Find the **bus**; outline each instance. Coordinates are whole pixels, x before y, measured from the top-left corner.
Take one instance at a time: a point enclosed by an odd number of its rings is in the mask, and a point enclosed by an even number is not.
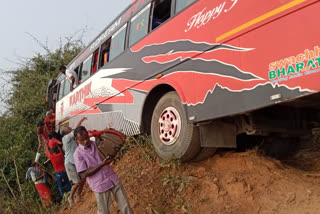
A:
[[[237,137],[245,135],[260,136],[266,139],[278,139],[279,142],[310,135],[313,130],[320,127],[319,102],[320,92],[320,31],[317,25],[317,15],[320,10],[320,0],[135,0],[121,13],[76,57],[66,67],[79,75],[79,86],[71,92],[69,79],[62,78],[57,85],[56,116],[56,124],[62,125],[68,123],[73,128],[82,116],[88,117],[86,128],[98,130],[111,127],[133,137],[141,133],[150,134],[156,151],[161,158],[168,158],[173,155],[183,161],[187,161],[206,157],[213,154],[217,148],[235,148],[237,144]]]

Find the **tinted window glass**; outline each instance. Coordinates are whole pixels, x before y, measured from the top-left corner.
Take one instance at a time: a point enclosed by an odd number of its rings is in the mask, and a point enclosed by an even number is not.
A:
[[[57,79],[57,82],[61,82],[65,77],[66,76],[62,73],[60,73]]]
[[[181,11],[185,8],[197,0],[176,0],[176,13],[180,12]]]
[[[108,39],[101,47],[100,60],[100,64],[99,64],[100,66],[98,67],[101,67],[107,63],[109,62],[110,58],[110,47],[111,39]]]
[[[69,79],[67,79],[64,81],[64,85],[63,96],[67,95],[70,91],[70,89],[71,83]]]
[[[156,28],[162,24],[168,19],[170,18],[171,12],[171,0],[156,0],[154,3],[153,15],[152,20],[152,29],[154,29]]]
[[[92,64],[91,75],[92,75],[97,71],[98,61],[99,49],[97,49],[93,54],[93,59]]]
[[[74,70],[79,77],[79,70],[80,66],[79,66],[74,69]]]
[[[125,42],[126,30],[127,25],[124,25],[123,27],[116,32],[113,36],[111,41],[110,56],[110,60],[114,59],[116,57],[121,54],[124,50],[125,46]]]
[[[131,23],[130,29],[129,46],[131,46],[137,42],[145,36],[148,32],[148,28],[150,11],[150,4],[143,9],[134,17],[132,18]]]
[[[83,63],[83,65],[81,71],[81,81],[82,83],[87,79],[90,77],[91,67],[92,59],[92,55],[88,57]]]
[[[64,80],[60,83],[59,88],[59,89],[58,100],[59,100],[63,97],[64,85],[65,80]]]

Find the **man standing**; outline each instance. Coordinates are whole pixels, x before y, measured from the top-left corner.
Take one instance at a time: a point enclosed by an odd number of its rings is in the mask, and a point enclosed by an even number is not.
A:
[[[75,129],[74,134],[79,145],[74,154],[75,165],[77,170],[83,178],[87,178],[87,182],[94,193],[97,201],[98,210],[98,214],[108,214],[111,202],[111,197],[110,193],[112,192],[113,195],[120,208],[121,214],[131,214],[132,212],[125,190],[116,174],[108,164],[112,162],[112,160],[108,158],[102,160],[94,143],[89,138],[88,132],[85,127],[81,126]]]
[[[60,65],[59,71],[67,76],[67,77],[71,83],[70,86],[70,91],[74,91],[72,90],[78,86],[78,76],[76,72],[72,70],[67,69],[66,66],[62,65],[61,67]]]
[[[65,151],[65,166],[67,174],[69,179],[72,183],[73,184],[70,195],[68,199],[71,208],[74,204],[74,199],[73,199],[76,192],[78,189],[76,200],[76,202],[80,200],[81,194],[85,180],[86,179],[81,180],[79,174],[77,173],[74,160],[73,155],[76,150],[78,146],[74,139],[74,132],[71,127],[67,127],[66,129],[62,131],[63,138],[62,139],[63,147]],[[78,122],[76,128],[80,126],[83,121],[87,119],[88,118],[84,117]]]
[[[55,172],[56,180],[58,185],[58,189],[61,197],[63,197],[64,192],[63,187],[65,185],[68,193],[71,189],[71,186],[67,175],[65,170],[64,161],[64,156],[62,152],[61,152],[56,148],[50,148],[48,145],[46,149],[47,156],[50,160],[53,166]]]

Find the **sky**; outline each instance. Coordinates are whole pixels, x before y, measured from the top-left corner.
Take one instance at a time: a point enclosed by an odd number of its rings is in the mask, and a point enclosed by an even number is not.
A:
[[[0,23],[1,30],[0,39],[0,69],[5,70],[14,68],[18,66],[17,59],[21,57],[30,57],[39,52],[44,52],[40,46],[29,34],[33,36],[43,43],[47,43],[49,48],[53,50],[58,47],[60,38],[71,36],[83,29],[87,29],[84,38],[85,42],[89,42],[95,37],[118,15],[130,4],[132,0],[93,0],[89,1],[79,0],[28,0],[0,0],[1,4]]]
[[[46,53],[32,36],[47,46],[52,50],[58,49],[60,38],[63,42],[65,37],[69,37],[84,29],[86,30],[83,39],[86,44],[94,39],[104,28],[132,2],[132,0],[41,0],[0,0],[0,25],[1,29],[0,40],[0,86],[7,84],[1,78],[7,78],[3,71],[13,69],[19,67],[19,59],[31,58],[36,53]],[[0,100],[0,113],[3,108]]]

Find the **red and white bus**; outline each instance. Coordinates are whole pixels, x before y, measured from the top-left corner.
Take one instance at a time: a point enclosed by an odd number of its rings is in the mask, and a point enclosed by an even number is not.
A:
[[[70,93],[70,82],[66,79],[60,82],[56,107],[56,124],[69,122],[72,128],[84,115],[88,118],[87,129],[102,129],[110,126],[129,135],[148,133],[152,135],[153,144],[160,157],[167,158],[173,154],[184,161],[209,155],[219,147],[236,147],[236,137],[242,134],[279,137],[297,137],[310,134],[312,129],[320,127],[319,105],[320,87],[320,32],[317,22],[317,15],[320,10],[320,0],[136,0],[102,31],[67,67],[78,73],[80,85]]]

